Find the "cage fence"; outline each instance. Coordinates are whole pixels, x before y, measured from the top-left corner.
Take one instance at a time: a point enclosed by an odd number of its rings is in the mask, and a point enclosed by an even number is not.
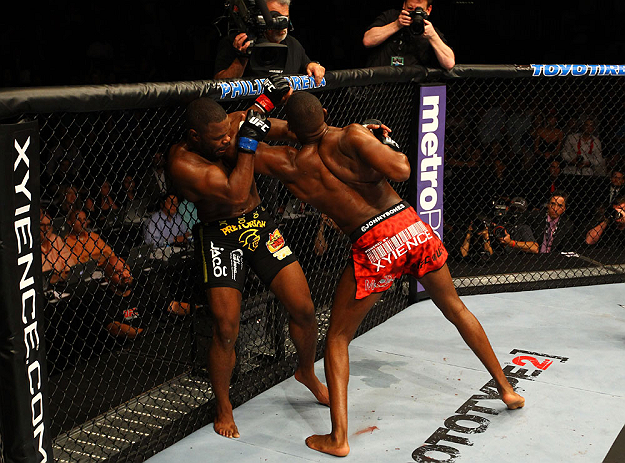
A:
[[[214,400],[207,371],[207,352],[212,336],[211,313],[197,281],[193,227],[198,221],[196,208],[173,190],[164,169],[169,146],[184,137],[184,105],[178,103],[158,107],[80,112],[43,112],[29,115],[39,120],[41,163],[41,234],[44,278],[43,288],[52,432],[55,461],[141,461],[213,420]],[[456,287],[461,294],[625,281],[625,243],[618,203],[623,196],[623,157],[625,153],[625,103],[622,79],[609,77],[543,78],[481,76],[478,71],[471,77],[441,79],[447,86],[444,195],[444,242],[450,254],[448,262]],[[317,358],[322,356],[334,286],[349,257],[349,239],[330,226],[316,210],[292,196],[278,180],[258,175],[256,181],[263,203],[301,263],[315,304],[319,327]],[[231,401],[236,406],[294,374],[297,358],[287,330],[288,319],[279,301],[250,270],[243,293],[236,365],[231,385]],[[418,83],[408,81],[340,86],[315,92],[328,112],[330,125],[341,126],[375,117],[392,129],[392,137],[413,156]],[[356,334],[363,333],[404,309],[409,303],[409,281],[405,277],[394,285],[367,316]],[[392,184],[403,198],[413,203],[413,184]],[[222,103],[227,112],[247,109],[250,99]],[[282,108],[274,117],[285,118]]]

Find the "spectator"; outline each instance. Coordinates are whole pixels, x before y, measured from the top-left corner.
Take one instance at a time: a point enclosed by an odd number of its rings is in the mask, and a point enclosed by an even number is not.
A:
[[[42,210],[40,210],[40,236],[42,259],[42,272],[51,272],[49,281],[52,283],[58,281],[60,276],[67,272],[67,260],[69,256],[68,250],[64,245],[63,239],[53,232],[50,216]]]
[[[67,224],[69,228],[69,232],[65,239],[64,247],[60,254],[68,253],[67,264],[70,267],[93,260],[97,262],[98,266],[102,268],[110,283],[114,284],[114,289],[123,288],[132,282],[132,277],[128,268],[123,259],[116,256],[111,248],[98,234],[87,229],[88,222],[86,213],[82,210],[74,209],[67,215]]]
[[[136,183],[132,175],[129,174],[124,177],[122,184],[123,190],[123,194],[120,200],[121,205],[124,206],[129,203],[137,199],[137,194]]]
[[[340,233],[340,229],[332,219],[325,214],[321,214],[321,220],[317,232],[313,248],[314,254],[320,257],[324,255],[328,251],[329,247],[329,242],[330,240],[327,234],[329,230],[331,234],[332,233],[336,232]]]
[[[419,26],[420,20],[414,20],[411,14],[418,8],[424,11],[428,18],[431,13],[433,0],[404,0],[401,10],[393,9],[384,12],[370,25],[363,38],[363,45],[371,50],[366,66],[386,66],[421,65],[431,67],[439,67],[449,71],[455,64],[455,56],[453,51],[447,44],[442,32],[434,27],[428,19],[423,19],[423,31]]]
[[[538,170],[544,172],[553,160],[559,160],[560,152],[562,148],[562,144],[564,137],[564,132],[557,127],[558,119],[555,113],[551,113],[546,120],[546,125],[541,127],[537,130],[534,142],[534,151],[536,158],[537,166]]]
[[[525,252],[538,254],[539,253],[543,254],[563,250],[566,246],[570,246],[573,242],[574,237],[573,226],[563,215],[567,208],[567,197],[566,193],[556,190],[551,196],[545,210],[532,211],[529,216],[527,221],[534,235],[538,239],[531,241],[517,241],[513,240],[507,235],[499,241],[513,248],[517,248]]]
[[[251,43],[246,33],[240,32],[235,36],[227,35],[219,42],[215,66],[215,79],[267,76],[270,72],[251,69],[249,62],[251,47]],[[264,34],[264,39],[271,43],[287,45],[288,50],[283,73],[288,75],[302,73],[313,76],[317,85],[321,84],[326,69],[317,62],[310,60],[303,47],[298,40],[288,34],[288,28],[278,29],[268,29]],[[289,12],[290,0],[268,0],[266,4],[269,11],[276,17],[286,17],[290,24]]]
[[[507,103],[504,97],[498,97],[493,93],[488,96],[489,101],[487,110],[482,110],[477,128],[479,134],[479,138],[483,148],[486,149],[495,141],[502,142],[506,131],[506,109]]]
[[[67,161],[69,164],[65,173],[64,173],[67,177],[72,179],[78,176],[84,163],[84,160],[74,140],[69,134],[65,133],[62,137],[57,146],[52,149],[51,157],[46,164],[46,172],[50,178],[56,178],[58,182],[59,175],[57,172],[62,161]]]
[[[599,176],[606,175],[606,165],[605,160],[602,155],[602,148],[601,141],[594,135],[595,129],[595,122],[591,119],[586,119],[581,132],[568,135],[565,140],[562,152],[562,157],[566,164],[564,168],[564,173],[579,176]]]
[[[515,162],[519,164],[524,168],[531,163],[531,143],[533,143],[532,130],[533,119],[534,117],[532,110],[528,109],[527,101],[525,96],[518,95],[509,97],[509,103],[507,104],[505,129],[506,133],[506,140],[512,152]]]
[[[175,195],[171,194],[164,197],[161,201],[161,209],[153,214],[144,225],[144,238],[146,243],[157,247],[164,246],[168,244],[186,244],[190,235],[187,224],[178,212],[179,201]]]
[[[134,280],[124,260],[116,256],[111,248],[97,233],[88,231],[86,227],[88,221],[85,212],[81,210],[72,210],[68,216],[67,221],[70,231],[66,238],[61,255],[68,255],[67,261],[68,271],[63,275],[63,279],[67,278],[72,267],[91,260],[96,261],[98,265],[103,271],[109,283],[109,288],[115,293],[110,295],[112,299],[102,306],[108,307],[106,319],[102,321],[107,333],[117,337],[135,339],[144,330],[139,325],[141,318],[137,307],[128,305],[132,300],[131,296],[133,292],[131,286]]]
[[[482,190],[486,193],[486,197],[482,197],[480,201],[486,202],[498,197],[503,197],[507,200],[510,200],[518,190],[517,184],[520,171],[520,166],[511,162],[511,152],[506,152],[500,141],[493,141],[485,154],[486,159],[484,172],[480,182],[482,184],[478,191],[478,199]]]
[[[79,209],[93,210],[93,202],[89,198],[83,199],[84,195],[80,191],[75,185],[68,185],[59,189],[56,197],[51,205],[54,210],[55,208],[55,216],[59,216],[65,219],[72,210]]]
[[[194,203],[185,199],[180,202],[178,209],[179,213],[182,215],[183,221],[186,224],[188,229],[191,230],[198,221],[197,213],[197,209]]]
[[[614,203],[615,200],[625,194],[625,190],[623,187],[625,183],[625,179],[623,169],[617,168],[612,171],[609,181],[605,185],[599,195],[599,206],[603,207],[604,210]]]
[[[151,212],[159,209],[159,199],[169,192],[168,181],[165,172],[165,167],[164,150],[157,150],[153,156],[151,167],[148,171],[147,175],[141,180],[142,190],[142,195],[148,203],[148,207]]]
[[[54,174],[51,178],[51,187],[48,192],[53,196],[57,194],[62,190],[76,183],[78,176],[72,169],[71,160],[67,158],[62,158],[58,160],[58,165],[54,172]]]
[[[111,211],[119,210],[119,206],[111,194],[111,183],[107,180],[102,180],[99,190],[93,203],[93,208],[90,215],[96,219],[98,225],[102,225],[105,222],[108,215]]]
[[[532,183],[528,184],[527,195],[533,208],[538,208],[542,207],[555,191],[564,189],[564,183],[560,161],[553,159],[550,164],[547,171],[537,171],[535,177],[537,181],[537,184]]]
[[[150,198],[145,195],[142,195],[137,189],[133,175],[128,174],[124,178],[122,184],[122,194],[118,201],[120,205],[124,210],[124,220],[127,222],[133,222],[138,223],[144,219],[149,208]]]
[[[603,246],[617,246],[621,248],[625,248],[625,196],[619,196],[607,210],[604,216],[600,218],[600,222],[586,233],[585,242],[589,245],[595,245],[600,242]]]

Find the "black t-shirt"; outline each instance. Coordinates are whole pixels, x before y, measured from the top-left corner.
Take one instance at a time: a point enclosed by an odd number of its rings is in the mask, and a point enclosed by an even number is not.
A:
[[[425,37],[412,34],[409,27],[404,27],[381,44],[371,49],[366,64],[367,67],[396,65],[423,65],[429,67],[441,67],[433,48]],[[401,12],[401,10],[394,9],[383,12],[369,27],[368,30],[374,27],[382,27],[396,20]],[[445,37],[437,27],[435,29],[442,41],[447,43]]]
[[[303,47],[298,40],[288,34],[287,37],[280,43],[288,46],[287,56],[284,71],[285,75],[305,73],[306,67],[312,60],[307,56]],[[235,35],[224,36],[219,42],[215,66],[215,74],[229,67],[239,54],[232,44],[234,40]],[[270,74],[265,71],[256,71],[252,70],[248,61],[242,77],[265,77]]]

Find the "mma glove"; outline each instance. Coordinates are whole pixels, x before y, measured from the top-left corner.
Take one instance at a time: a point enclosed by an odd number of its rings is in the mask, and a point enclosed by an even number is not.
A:
[[[369,129],[373,134],[381,143],[390,147],[394,150],[400,152],[401,150],[397,142],[396,142],[391,138],[387,136],[384,136],[384,131],[381,126],[375,129]],[[362,122],[363,127],[368,129],[367,125],[377,125],[382,126],[382,121],[375,119],[368,119]]]
[[[240,151],[251,153],[255,153],[258,143],[264,139],[271,128],[271,124],[264,114],[257,112],[253,110],[249,110],[246,115],[246,118],[239,128],[237,146]]]
[[[284,96],[289,92],[290,86],[287,80],[281,75],[273,75],[264,80],[263,86],[263,93],[255,100],[256,104],[264,110],[265,114],[269,114],[281,101]]]

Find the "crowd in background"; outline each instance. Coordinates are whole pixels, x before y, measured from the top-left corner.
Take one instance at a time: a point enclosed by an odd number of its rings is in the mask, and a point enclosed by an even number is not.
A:
[[[547,210],[555,192],[562,200],[561,223],[569,222],[570,228],[558,251],[585,251],[587,245],[610,245],[625,249],[625,217],[619,219],[618,215],[625,202],[624,176],[625,170],[625,101],[608,94],[591,97],[573,85],[569,89],[574,96],[564,99],[553,89],[543,89],[536,93],[492,92],[489,100],[479,100],[467,95],[453,95],[454,104],[448,106],[445,149],[445,213],[448,246],[457,251],[461,250],[468,236],[479,233],[484,236],[483,228],[468,231],[472,224],[487,223],[498,222],[505,222],[514,215],[514,220],[528,221],[529,213]],[[508,247],[518,247],[516,251],[545,252],[540,246],[545,228],[545,215],[534,229],[534,236],[526,239],[500,237],[494,241]],[[611,232],[605,234],[592,231],[597,225],[605,222]],[[502,218],[497,206],[517,208]],[[518,245],[519,242],[538,243],[533,246]]]

